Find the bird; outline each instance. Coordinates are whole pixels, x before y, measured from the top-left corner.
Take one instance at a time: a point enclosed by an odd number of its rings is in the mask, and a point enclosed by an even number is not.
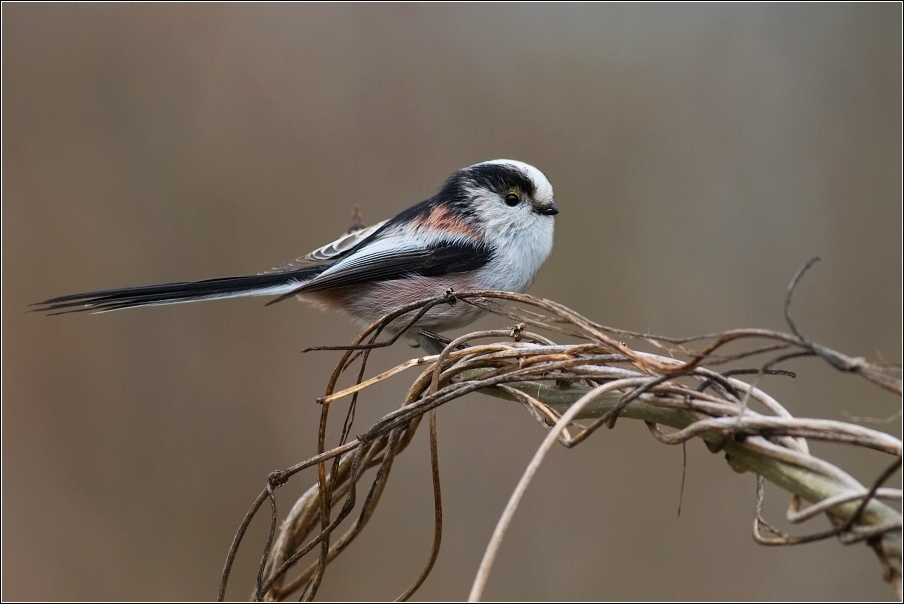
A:
[[[555,218],[559,212],[549,180],[538,168],[518,160],[498,159],[474,164],[453,173],[434,196],[414,205],[395,216],[366,228],[357,228],[298,259],[254,275],[111,289],[55,297],[33,305],[35,311],[50,314],[90,311],[103,313],[122,309],[247,296],[276,296],[269,304],[293,297],[325,309],[342,311],[364,326],[407,304],[451,292],[482,290],[525,291],[552,250]],[[399,319],[386,329],[396,332],[418,328],[439,331],[466,326],[483,312],[469,304],[440,304],[429,309],[413,326]]]

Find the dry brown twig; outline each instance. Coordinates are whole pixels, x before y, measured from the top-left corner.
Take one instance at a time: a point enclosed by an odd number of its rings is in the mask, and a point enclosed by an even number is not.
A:
[[[304,600],[314,599],[328,563],[341,553],[367,524],[387,483],[394,458],[408,446],[424,413],[429,413],[435,508],[434,546],[421,574],[399,599],[408,599],[428,575],[439,552],[442,518],[434,409],[474,391],[521,402],[543,425],[552,427],[515,490],[491,540],[469,596],[479,599],[506,528],[534,472],[555,442],[574,447],[603,425],[613,426],[618,417],[645,420],[656,440],[670,445],[701,437],[713,451],[724,451],[730,467],[739,472],[752,471],[759,475],[754,528],[754,540],[765,545],[788,545],[835,537],[845,544],[865,541],[877,554],[886,578],[901,596],[901,513],[879,500],[901,500],[901,490],[881,486],[901,464],[902,442],[890,435],[855,424],[830,420],[794,418],[779,402],[757,387],[760,378],[782,360],[799,356],[818,356],[836,369],[853,373],[900,397],[902,384],[893,369],[841,354],[807,340],[797,331],[788,311],[791,293],[805,266],[789,287],[786,315],[793,334],[759,329],[738,330],[681,340],[615,330],[599,325],[555,302],[508,292],[456,292],[402,308],[366,329],[343,354],[323,396],[318,455],[282,472],[274,472],[242,523],[226,561],[218,598],[223,599],[234,556],[251,519],[268,499],[271,503],[271,530],[262,555],[254,599],[281,600],[299,592]],[[520,322],[514,329],[472,333],[449,342],[426,332],[418,338],[433,354],[413,359],[379,375],[364,379],[366,363],[384,329],[394,321],[413,324],[422,313],[436,304],[471,304]],[[357,397],[368,388],[414,367],[423,367],[400,408],[385,416],[356,439],[348,440]],[[892,462],[868,489],[838,467],[809,454],[806,438],[874,449],[892,456]],[[763,478],[793,494],[787,520],[797,524],[824,513],[834,529],[802,537],[787,536],[762,519]],[[317,466],[318,480],[293,506],[276,535],[277,509],[274,491],[302,469]],[[351,400],[339,444],[327,450],[325,436],[330,407],[347,397]],[[752,385],[714,368],[756,356],[772,355],[757,365]],[[356,517],[357,485],[366,469],[379,467]],[[560,344],[527,330],[527,325],[581,339],[579,344]],[[731,354],[718,353],[729,341],[765,340],[767,344]],[[338,378],[358,360],[360,364],[356,384],[337,393]],[[618,338],[647,342],[673,356],[657,355],[635,349]],[[300,571],[294,569],[309,552],[313,557]],[[347,518],[349,525],[340,536],[336,531]],[[498,340],[487,344],[475,343],[488,337]],[[694,341],[704,344],[696,350],[689,347]],[[337,514],[334,502],[343,502]]]

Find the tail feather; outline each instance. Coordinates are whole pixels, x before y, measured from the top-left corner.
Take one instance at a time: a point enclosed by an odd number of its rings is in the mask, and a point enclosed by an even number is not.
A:
[[[328,267],[323,265],[304,268],[286,272],[237,277],[217,278],[194,282],[184,282],[112,289],[56,297],[33,305],[35,312],[44,312],[50,315],[78,312],[105,312],[133,307],[170,304],[231,297],[287,294]]]

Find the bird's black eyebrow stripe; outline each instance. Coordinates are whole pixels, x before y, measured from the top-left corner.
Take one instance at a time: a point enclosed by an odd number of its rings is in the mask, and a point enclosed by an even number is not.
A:
[[[370,237],[369,240],[379,238],[379,233],[391,227],[412,221],[418,216],[429,214],[434,207],[445,205],[454,209],[459,217],[467,221],[476,221],[472,187],[482,187],[501,195],[505,194],[513,189],[519,190],[527,195],[532,196],[536,194],[536,186],[533,180],[521,170],[509,164],[482,164],[463,169],[452,174],[438,193],[434,196],[405,210],[392,219],[379,231]],[[358,247],[360,249],[366,242],[362,242]]]
[[[536,192],[535,183],[521,170],[514,166],[506,164],[480,164],[466,169],[462,171],[471,182],[500,194],[505,193],[512,189],[517,189],[528,195],[533,196]]]

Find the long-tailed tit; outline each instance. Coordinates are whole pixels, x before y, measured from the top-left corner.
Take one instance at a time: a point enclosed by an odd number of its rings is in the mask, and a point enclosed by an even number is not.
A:
[[[233,277],[106,290],[57,297],[38,304],[38,311],[52,313],[87,311],[103,312],[127,308],[246,296],[279,296],[270,303],[294,296],[321,307],[342,310],[366,325],[405,304],[451,291],[498,290],[521,292],[528,288],[553,246],[554,217],[559,211],[554,201],[552,186],[542,172],[528,164],[513,160],[494,160],[469,166],[452,174],[437,194],[388,220],[345,235],[295,261],[252,276]],[[431,308],[417,323],[417,327],[439,330],[463,326],[479,316],[480,310],[468,304],[440,305]],[[404,320],[394,322],[395,330],[404,329]]]

